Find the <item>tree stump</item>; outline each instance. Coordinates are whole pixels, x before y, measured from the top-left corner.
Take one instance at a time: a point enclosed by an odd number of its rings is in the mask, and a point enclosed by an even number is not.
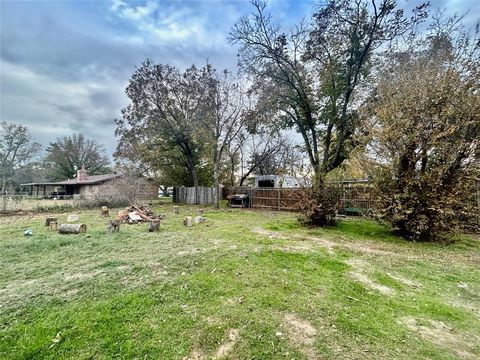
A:
[[[50,228],[50,230],[57,231],[58,229],[58,222],[56,221],[51,221],[49,226]]]
[[[159,220],[154,220],[150,221],[148,231],[151,232],[158,232],[160,227],[160,220],[158,219]]]
[[[75,234],[82,233],[86,232],[87,228],[88,227],[84,224],[60,224],[59,229],[59,233],[64,234]]]
[[[178,206],[174,206],[173,209],[173,213],[175,214],[179,214],[179,210]]]
[[[116,220],[109,220],[107,227],[107,233],[110,234],[114,232],[119,232],[122,220],[118,219]]]
[[[184,222],[183,220],[184,226],[191,227],[193,225],[192,222],[192,218],[191,216],[187,216],[186,218],[185,216]]]
[[[57,218],[55,217],[49,217],[47,218],[46,218],[45,222],[45,226],[48,227],[49,227],[51,222],[56,222],[57,220]]]
[[[205,209],[202,208],[198,209],[198,213],[199,215],[203,215],[204,214],[204,210]]]
[[[109,215],[109,210],[107,206],[102,206],[101,211],[101,216],[104,217],[108,217]]]

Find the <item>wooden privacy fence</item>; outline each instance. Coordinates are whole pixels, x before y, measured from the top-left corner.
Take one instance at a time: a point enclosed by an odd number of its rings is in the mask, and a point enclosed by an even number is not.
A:
[[[214,187],[205,187],[199,186],[197,187],[174,187],[173,194],[173,201],[177,203],[197,204],[206,205],[213,205],[214,201]]]
[[[302,188],[264,188],[242,187],[227,187],[223,189],[223,198],[226,199],[228,195],[244,194],[249,196],[249,206],[253,208],[259,208],[296,211],[298,208],[297,204],[302,193],[306,190]],[[338,200],[339,210],[354,213],[360,213],[373,207],[373,201],[370,197],[370,187],[367,185],[360,185],[362,186],[340,187],[338,193]]]

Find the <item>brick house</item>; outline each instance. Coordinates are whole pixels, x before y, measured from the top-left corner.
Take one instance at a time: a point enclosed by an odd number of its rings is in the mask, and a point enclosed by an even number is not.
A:
[[[88,175],[87,170],[83,167],[77,171],[77,177],[73,179],[68,179],[56,182],[37,182],[24,184],[20,184],[27,188],[29,195],[60,199],[65,198],[94,199],[99,196],[105,196],[118,194],[118,188],[119,184],[114,180],[119,180],[123,175],[118,173],[98,175]],[[138,179],[139,184],[138,199],[144,200],[158,198],[158,187],[152,182],[147,179]]]

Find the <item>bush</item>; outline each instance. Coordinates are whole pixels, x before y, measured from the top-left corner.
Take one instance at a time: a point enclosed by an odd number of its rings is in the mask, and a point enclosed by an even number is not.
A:
[[[39,206],[35,207],[35,211],[43,213],[43,212],[47,213],[50,212],[68,212],[76,209],[77,207],[76,205],[64,204],[55,204],[57,205],[45,206]]]
[[[81,207],[91,208],[95,208],[103,206],[106,206],[110,208],[114,208],[125,207],[131,204],[130,203],[129,198],[115,195],[100,195],[92,199],[83,200],[81,203]]]
[[[464,176],[456,179],[454,184],[450,187],[443,186],[433,179],[421,177],[411,178],[408,183],[404,184],[397,179],[391,177],[390,173],[386,173],[377,180],[377,191],[378,217],[390,223],[396,233],[406,239],[427,241],[440,239],[453,232],[465,229],[465,224],[472,229],[478,230],[478,224],[475,219],[478,212],[478,206],[475,201],[475,181],[472,177]]]
[[[372,125],[369,131],[375,139],[373,146],[381,169],[377,180],[379,216],[389,222],[398,233],[408,239],[429,241],[437,239],[459,228],[478,211],[478,204],[475,199],[475,177],[480,176],[480,94],[478,90],[478,75],[480,71],[480,63],[471,46],[478,43],[478,38],[469,39],[468,34],[463,34],[455,40],[441,30],[425,39],[424,45],[406,56],[399,54],[391,58],[392,62],[379,78],[375,96],[370,105]]]
[[[335,220],[338,210],[338,203],[341,193],[339,186],[331,185],[324,185],[314,188],[307,188],[303,191],[299,193],[299,197],[297,205],[299,208],[302,214],[299,219],[302,222],[308,225],[321,227],[335,224]]]

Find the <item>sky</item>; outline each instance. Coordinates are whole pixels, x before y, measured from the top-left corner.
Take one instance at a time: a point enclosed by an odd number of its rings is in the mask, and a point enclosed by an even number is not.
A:
[[[168,63],[184,69],[194,63],[201,66],[208,62],[217,68],[236,71],[236,48],[227,42],[228,32],[239,18],[250,13],[252,9],[247,0],[225,1],[217,0],[191,1],[61,0],[12,1],[0,0],[0,120],[28,126],[35,140],[46,146],[58,137],[80,132],[104,145],[110,156],[115,150],[116,144],[114,119],[121,116],[121,109],[129,103],[124,91],[133,72],[147,57],[158,63]],[[275,21],[288,28],[304,17],[308,19],[315,5],[315,1],[287,0],[273,0],[268,4]],[[480,0],[432,0],[432,9],[446,9],[448,13],[466,13],[465,21],[468,26],[473,26],[480,16]],[[407,10],[413,8],[419,1],[400,0],[399,5]]]

